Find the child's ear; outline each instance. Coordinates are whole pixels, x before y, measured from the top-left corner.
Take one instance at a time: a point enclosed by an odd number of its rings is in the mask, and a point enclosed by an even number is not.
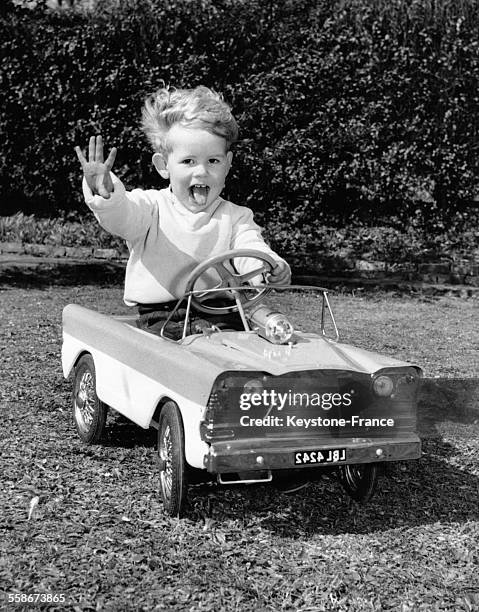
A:
[[[166,161],[163,155],[157,152],[152,157],[152,161],[156,169],[161,176],[165,179],[169,179],[169,172]]]
[[[228,170],[227,169],[228,173],[230,169],[232,164],[233,155],[234,154],[230,151],[227,152],[227,156]]]

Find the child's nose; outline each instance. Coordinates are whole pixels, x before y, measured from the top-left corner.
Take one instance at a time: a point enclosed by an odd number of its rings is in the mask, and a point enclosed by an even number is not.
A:
[[[207,175],[207,169],[205,164],[197,164],[197,165],[195,168],[195,176],[202,177]]]

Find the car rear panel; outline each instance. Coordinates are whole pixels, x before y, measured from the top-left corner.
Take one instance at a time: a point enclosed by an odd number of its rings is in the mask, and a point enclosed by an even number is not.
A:
[[[227,469],[233,470],[237,461],[237,469],[246,469],[245,462],[249,465],[248,469],[298,467],[293,460],[293,453],[303,451],[347,449],[347,463],[416,458],[420,456],[420,443],[416,433],[416,401],[418,386],[418,376],[411,377],[411,368],[386,369],[378,374],[389,375],[394,382],[394,391],[389,397],[380,397],[374,393],[372,383],[373,375],[355,372],[332,370],[310,370],[287,375],[275,376],[258,373],[226,374],[215,384],[201,428],[202,439],[212,445],[207,466],[210,471]],[[256,464],[258,453],[261,458]]]
[[[421,455],[421,442],[416,434],[410,434],[399,440],[392,440],[388,438],[365,439],[357,438],[347,438],[323,440],[311,439],[296,440],[279,438],[266,440],[262,439],[236,440],[215,443],[211,445],[210,452],[205,458],[205,468],[211,473],[248,472],[270,470],[293,469],[324,468],[342,464],[353,464],[418,459]],[[345,458],[340,461],[326,463],[306,462],[299,464],[295,462],[295,457],[299,454],[323,452],[324,456],[329,450],[335,450],[339,448],[345,448]]]

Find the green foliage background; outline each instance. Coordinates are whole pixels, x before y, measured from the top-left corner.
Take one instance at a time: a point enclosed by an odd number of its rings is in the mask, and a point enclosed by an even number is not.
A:
[[[433,230],[455,215],[467,223],[477,186],[477,145],[479,98],[479,3],[472,0],[103,0],[94,11],[26,9],[4,1],[0,10],[0,139],[2,143],[0,177],[1,215],[20,211],[45,216],[83,209],[79,166],[72,149],[75,144],[85,145],[90,135],[101,131],[107,144],[120,148],[115,169],[128,186],[163,186],[150,163],[151,153],[138,125],[143,98],[163,81],[182,88],[205,84],[221,91],[232,105],[241,128],[241,141],[236,145],[234,170],[230,175],[225,196],[253,208],[262,223],[273,220],[284,233],[315,227],[318,222],[335,224],[359,220],[397,224],[413,218]]]

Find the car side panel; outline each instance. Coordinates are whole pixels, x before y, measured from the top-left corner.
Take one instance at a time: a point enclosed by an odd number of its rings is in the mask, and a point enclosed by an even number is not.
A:
[[[98,398],[140,426],[148,429],[157,406],[164,400],[170,399],[176,402],[182,415],[185,435],[186,461],[194,467],[203,468],[203,459],[210,446],[200,439],[199,427],[213,382],[218,374],[216,368],[201,368],[201,359],[190,354],[189,350],[131,327],[125,323],[77,306],[70,306],[65,309],[62,354],[62,364],[64,375],[68,377],[80,354],[87,352],[93,356],[96,372]]]
[[[63,328],[64,338],[74,339],[85,346],[96,349],[115,360],[175,391],[185,398],[205,406],[216,377],[224,370],[218,365],[206,364],[201,356],[194,354],[190,348],[138,329],[125,322],[76,305],[68,305],[63,312]],[[65,356],[63,362],[64,375],[68,376],[74,361],[72,350],[68,346],[63,348]]]
[[[150,426],[156,408],[164,399],[172,399],[179,407],[183,420],[185,439],[185,454],[187,462],[194,467],[204,468],[203,459],[209,450],[209,445],[202,441],[199,434],[200,424],[205,408],[199,404],[191,401],[173,390],[116,360],[92,346],[88,346],[65,334],[64,345],[69,347],[68,351],[70,355],[79,355],[85,352],[91,353],[94,361],[97,383],[96,391],[98,396],[102,401],[116,410],[138,425],[146,429]]]

